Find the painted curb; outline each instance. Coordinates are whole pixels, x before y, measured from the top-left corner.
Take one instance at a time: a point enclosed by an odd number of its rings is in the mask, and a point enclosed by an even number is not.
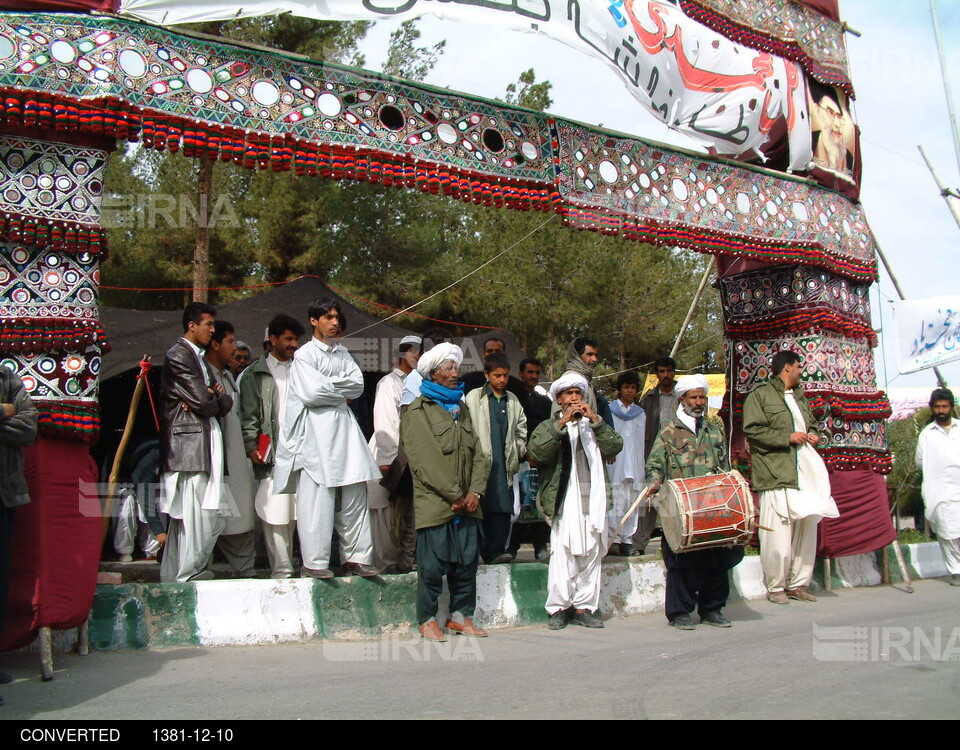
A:
[[[129,584],[98,587],[91,614],[91,648],[99,650],[199,646],[248,645],[328,639],[353,639],[416,632],[416,574],[366,579],[354,577],[320,581],[314,579],[205,581],[192,584]],[[534,562],[479,567],[476,621],[483,627],[493,629],[546,623],[547,564]],[[601,609],[606,615],[623,616],[664,611],[665,569],[661,560],[636,559],[603,564]],[[881,584],[880,552],[833,560],[833,588],[846,588]],[[765,596],[759,555],[746,556],[732,573],[730,601],[755,600]],[[940,577],[948,574],[937,543],[903,545],[906,565],[914,579]],[[902,575],[891,548],[888,561],[892,583],[902,582]],[[811,588],[822,589],[823,563],[818,561]],[[439,619],[447,616],[448,592],[441,595]]]

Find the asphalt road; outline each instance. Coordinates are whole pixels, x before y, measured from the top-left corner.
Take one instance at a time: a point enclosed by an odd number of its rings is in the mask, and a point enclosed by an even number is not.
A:
[[[918,582],[914,595],[889,586],[843,590],[825,595],[815,604],[792,602],[786,606],[757,601],[727,607],[732,629],[700,625],[690,633],[668,627],[662,614],[608,620],[603,631],[572,627],[552,633],[543,626],[494,631],[485,641],[460,637],[445,644],[427,644],[409,635],[365,641],[95,653],[89,656],[57,655],[55,681],[40,683],[36,655],[0,655],[0,667],[13,674],[16,682],[0,687],[7,704],[0,708],[0,720],[110,720],[130,718],[180,720],[235,720],[249,719],[390,718],[805,719],[957,718],[960,714],[960,590],[942,579]],[[238,738],[248,730],[236,728]]]

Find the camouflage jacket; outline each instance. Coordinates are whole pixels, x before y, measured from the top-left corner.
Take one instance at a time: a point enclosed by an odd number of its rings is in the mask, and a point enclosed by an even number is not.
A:
[[[700,433],[696,435],[676,417],[660,429],[646,463],[646,478],[648,482],[697,477],[730,470],[724,433],[721,425],[707,419]]]

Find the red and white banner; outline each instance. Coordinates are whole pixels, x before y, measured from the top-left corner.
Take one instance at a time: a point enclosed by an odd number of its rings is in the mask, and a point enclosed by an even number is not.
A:
[[[740,45],[686,17],[673,3],[644,0],[323,0],[296,2],[253,0],[238,5],[224,0],[199,0],[189,3],[166,0],[121,0],[120,13],[162,25],[170,25],[285,13],[327,20],[355,20],[410,19],[429,14],[444,20],[503,26],[543,34],[606,61],[635,99],[670,127],[700,142],[711,154],[749,158],[771,150],[787,136],[790,148],[787,169],[802,171],[811,163],[811,136],[807,111],[805,78],[798,63]]]

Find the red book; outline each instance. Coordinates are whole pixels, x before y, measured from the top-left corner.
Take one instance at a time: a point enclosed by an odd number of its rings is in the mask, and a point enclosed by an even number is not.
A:
[[[265,463],[270,462],[270,457],[269,455],[271,447],[271,439],[269,435],[262,433],[258,435],[257,448],[261,458]]]

